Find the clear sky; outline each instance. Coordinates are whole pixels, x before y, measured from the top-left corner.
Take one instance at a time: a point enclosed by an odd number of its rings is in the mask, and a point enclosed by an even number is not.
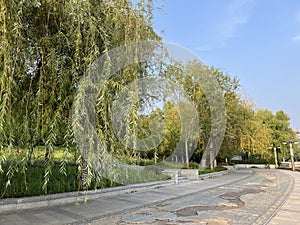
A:
[[[195,53],[208,65],[217,67],[238,78],[244,92],[253,99],[257,107],[269,109],[274,112],[284,110],[291,118],[291,128],[300,128],[300,91],[299,87],[300,83],[300,0],[163,0],[164,7],[163,12],[154,14],[154,24],[156,32],[162,35],[164,41],[175,43],[187,48]]]

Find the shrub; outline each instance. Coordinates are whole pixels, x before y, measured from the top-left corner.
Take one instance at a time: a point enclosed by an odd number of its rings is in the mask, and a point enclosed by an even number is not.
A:
[[[232,160],[231,159],[230,164],[234,164],[232,165],[237,164],[269,164],[271,163],[270,160],[266,159],[258,158],[260,159],[253,158],[251,158],[247,160]]]
[[[0,198],[24,197],[37,196],[45,194],[51,194],[76,191],[82,190],[81,183],[77,176],[77,165],[73,163],[68,163],[66,166],[66,175],[62,174],[59,169],[60,169],[59,162],[54,162],[51,169],[50,181],[47,186],[47,190],[43,190],[45,167],[43,161],[35,161],[27,166],[26,173],[22,172],[20,162],[14,161],[8,161],[2,165],[3,173],[0,173]],[[148,169],[143,171],[129,170],[124,174],[120,174],[126,183],[140,183],[168,179],[166,175],[157,174],[156,171]],[[89,189],[97,189],[118,186],[122,185],[104,178],[98,183],[95,178],[92,178]],[[14,165],[16,169],[10,180],[10,185],[6,186],[8,180],[7,175],[10,167]]]
[[[2,165],[4,172],[0,174],[0,194],[2,198],[21,197],[37,196],[45,194],[52,194],[65,192],[69,192],[81,190],[81,182],[77,178],[77,168],[76,164],[70,163],[66,165],[66,175],[60,173],[59,168],[59,162],[55,162],[52,167],[51,170],[50,180],[47,186],[47,190],[43,190],[45,168],[43,162],[44,161],[36,161],[28,166],[25,174],[20,170],[20,166],[14,161],[10,161]],[[92,180],[90,187],[90,189],[95,188],[101,188],[105,187],[116,186],[117,184],[112,183],[107,180],[103,179],[101,184],[96,184],[95,180]],[[16,170],[13,175],[10,181],[10,186],[9,184],[6,190],[6,185],[8,180],[7,173],[11,165],[13,165],[16,164]]]
[[[190,162],[189,165],[189,169],[198,169],[199,167],[197,163],[195,162]]]
[[[199,175],[204,174],[210,173],[223,171],[228,170],[226,168],[222,167],[216,167],[214,168],[216,169],[212,170],[209,168],[203,169],[199,169],[198,171]]]

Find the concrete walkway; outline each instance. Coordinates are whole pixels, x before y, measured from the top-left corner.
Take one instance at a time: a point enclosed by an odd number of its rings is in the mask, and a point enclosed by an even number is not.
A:
[[[294,179],[294,187],[292,192],[287,200],[279,210],[268,224],[271,225],[295,225],[300,224],[300,172],[293,172],[288,170],[286,171],[282,171],[288,175],[292,176]]]
[[[181,196],[171,199],[165,200],[160,204],[154,204],[137,209],[131,210],[128,212],[117,214],[97,220],[91,221],[90,225],[123,225],[130,224],[153,225],[220,225],[259,225],[266,224],[272,217],[276,211],[289,196],[293,188],[293,178],[280,171],[276,170],[254,169],[256,170],[246,169],[241,170],[237,170],[234,175],[241,175],[241,173],[253,173],[249,176],[247,176],[237,182],[236,181],[217,187],[211,187],[207,189],[192,193],[191,195]],[[230,174],[227,178],[233,178]]]
[[[40,208],[36,209],[18,210],[12,212],[0,213],[0,225],[29,225],[34,224],[39,225],[41,224],[46,225],[55,224],[59,225],[64,224],[87,224],[90,222],[109,216],[119,215],[121,213],[125,213],[163,202],[169,200],[204,190],[221,186],[225,186],[233,182],[239,182],[250,176],[249,172],[245,173],[238,173],[234,172],[227,175],[219,176],[217,178],[213,178],[202,180],[186,182],[159,187],[151,189],[134,191],[111,196],[107,196],[103,198],[89,200],[87,204],[82,203],[78,205],[73,203],[57,206]]]
[[[38,225],[63,224],[90,224],[97,225],[148,224],[154,225],[179,224],[208,224],[237,225],[244,224],[246,225],[255,224],[259,225],[268,223],[284,225],[289,224],[300,224],[300,188],[300,173],[296,172],[258,169],[259,170],[243,169],[228,174],[208,179],[179,183],[179,185],[173,185],[159,186],[149,189],[125,192],[115,195],[107,196],[89,200],[87,204],[82,203],[78,205],[71,203],[63,205],[35,209],[19,210],[4,213],[0,213],[0,225],[25,225],[34,224]],[[288,199],[284,205],[281,203]],[[268,219],[275,215],[272,219]]]

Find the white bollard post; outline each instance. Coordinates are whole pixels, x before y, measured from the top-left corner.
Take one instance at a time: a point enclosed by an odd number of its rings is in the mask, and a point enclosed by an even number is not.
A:
[[[175,174],[175,185],[178,185],[178,171],[176,171]]]

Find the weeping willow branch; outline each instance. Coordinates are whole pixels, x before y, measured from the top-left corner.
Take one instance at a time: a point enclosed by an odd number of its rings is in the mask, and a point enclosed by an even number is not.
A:
[[[26,160],[22,162],[30,162],[36,146],[40,145],[45,146],[45,172],[43,189],[47,192],[47,186],[51,179],[51,169],[53,162],[54,147],[59,145],[65,147],[64,156],[60,163],[60,173],[66,174],[67,157],[70,151],[75,152],[78,169],[78,177],[83,180],[83,187],[87,188],[90,183],[91,177],[95,177],[98,183],[101,181],[101,175],[97,174],[85,161],[86,156],[82,156],[76,147],[71,128],[71,110],[76,88],[87,67],[101,55],[113,48],[121,45],[142,40],[159,38],[154,32],[152,26],[153,1],[141,0],[133,5],[131,1],[121,0],[95,0],[81,1],[53,0],[45,1],[37,0],[33,1],[29,0],[22,1],[0,0],[0,44],[1,48],[0,55],[0,146],[6,147],[27,149]],[[139,74],[121,70],[116,77],[99,95],[98,102],[98,123],[99,137],[105,141],[107,149],[113,152],[119,151],[120,144],[116,139],[110,126],[110,105],[113,100],[113,95],[119,91],[122,86],[136,79]],[[9,180],[13,178],[16,167],[12,165],[7,173]],[[133,104],[132,122],[136,121],[136,105]],[[22,163],[22,171],[26,173],[26,163]],[[0,173],[2,160],[0,160]]]

